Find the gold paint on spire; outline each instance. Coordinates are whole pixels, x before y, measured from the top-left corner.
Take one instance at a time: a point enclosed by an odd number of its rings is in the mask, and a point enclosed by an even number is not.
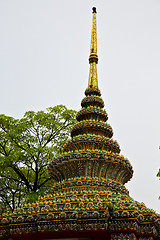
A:
[[[98,85],[97,68],[98,59],[97,52],[97,38],[96,21],[96,9],[97,8],[93,7],[93,15],[92,28],[91,43],[90,54],[89,58],[90,68],[89,79],[88,88],[97,88],[98,90]]]

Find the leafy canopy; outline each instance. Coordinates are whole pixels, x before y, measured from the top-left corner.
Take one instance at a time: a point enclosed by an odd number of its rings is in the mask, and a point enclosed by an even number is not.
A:
[[[58,105],[58,106],[47,108],[46,112],[42,111],[35,112],[33,111],[29,111],[25,113],[23,118],[19,119],[15,119],[12,117],[6,116],[3,114],[0,115],[0,210],[2,214],[5,211],[13,211],[15,207],[19,207],[22,203],[35,201],[38,197],[48,193],[53,184],[48,173],[47,168],[48,163],[53,157],[62,152],[64,143],[66,142],[69,137],[71,127],[76,122],[75,117],[76,111],[67,109],[64,105]]]

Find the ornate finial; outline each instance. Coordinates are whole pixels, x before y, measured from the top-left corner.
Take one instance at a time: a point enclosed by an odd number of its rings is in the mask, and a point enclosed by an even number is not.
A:
[[[92,8],[93,12],[93,16],[92,27],[91,44],[89,60],[90,66],[90,70],[89,79],[88,88],[94,88],[98,89],[98,83],[97,72],[97,68],[96,64],[98,63],[97,48],[97,38],[96,21],[96,8],[94,7]]]
[[[93,12],[94,13],[98,13],[96,11],[96,7],[94,7],[92,8]]]

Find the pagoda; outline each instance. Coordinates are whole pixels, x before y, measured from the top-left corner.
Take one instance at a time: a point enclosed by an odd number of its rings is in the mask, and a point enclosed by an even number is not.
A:
[[[143,203],[139,203],[129,196],[129,192],[124,185],[132,178],[133,170],[129,160],[120,154],[120,145],[112,138],[113,134],[112,128],[107,122],[108,117],[104,107],[104,103],[98,86],[97,67],[98,60],[97,51],[96,9],[97,8],[93,8],[93,16],[90,53],[89,59],[90,69],[88,85],[81,103],[82,109],[76,114],[77,122],[73,127],[71,131],[71,139],[64,145],[63,154],[55,158],[49,163],[48,168],[50,175],[55,181],[51,194],[40,199],[36,202],[31,204],[24,204],[21,208],[17,208],[12,214],[7,214],[0,218],[0,239],[12,240],[27,239],[60,239],[65,238],[103,240],[133,240],[137,239],[142,240],[160,239],[160,216],[154,211],[147,208]]]

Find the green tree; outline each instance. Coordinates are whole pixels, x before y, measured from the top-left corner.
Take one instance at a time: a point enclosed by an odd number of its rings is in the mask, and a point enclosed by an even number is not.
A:
[[[156,176],[160,178],[160,168]],[[160,150],[160,145],[159,148]],[[160,200],[160,195],[159,198]]]
[[[15,207],[19,206],[25,202],[31,202],[37,200],[38,196],[42,196],[48,193],[53,185],[53,181],[51,180],[47,170],[48,163],[53,157],[62,152],[64,144],[69,137],[71,127],[76,122],[75,117],[76,111],[67,109],[64,105],[58,105],[58,106],[47,108],[46,112],[42,111],[35,112],[31,111],[25,112],[23,119],[15,119],[12,117],[7,116],[3,114],[0,115],[0,213],[7,211],[13,211]]]

